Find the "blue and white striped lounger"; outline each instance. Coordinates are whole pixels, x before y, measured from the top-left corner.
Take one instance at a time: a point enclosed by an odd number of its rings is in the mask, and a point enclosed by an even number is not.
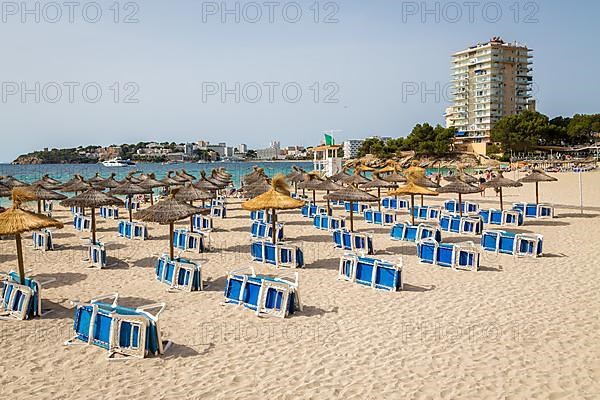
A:
[[[394,240],[416,243],[423,239],[432,237],[439,242],[442,240],[440,228],[434,226],[421,223],[417,225],[412,225],[409,221],[397,224],[392,227],[390,233],[391,239]]]
[[[104,243],[97,241],[94,244],[90,239],[88,246],[88,258],[83,261],[91,263],[91,267],[94,267],[102,269],[107,267],[107,254],[106,249]]]
[[[358,214],[362,214],[365,210],[369,208],[369,205],[355,202],[352,202],[352,205],[353,213]],[[345,200],[344,205],[345,211],[349,213],[350,211],[350,207],[351,203]]]
[[[402,290],[403,286],[402,273],[402,266],[391,262],[374,258],[365,257],[361,257],[355,254],[345,254],[340,259],[338,279],[354,282],[374,288],[389,291],[397,291]]]
[[[42,200],[42,202],[43,212],[50,213],[52,213],[54,205],[54,201],[52,200]]]
[[[107,350],[109,359],[117,355],[144,358],[149,355],[161,355],[169,348],[171,343],[162,341],[159,323],[159,316],[165,307],[165,303],[152,304],[137,308],[129,308],[118,305],[118,293],[96,297],[88,303],[75,302],[74,330],[75,336],[64,344],[73,345],[79,344],[94,345]],[[105,303],[101,300],[112,300],[112,303]],[[156,313],[150,312],[158,308]]]
[[[382,206],[383,208],[389,210],[409,210],[410,206],[409,201],[405,199],[398,199],[394,197],[385,197],[381,199]]]
[[[255,211],[251,211],[250,216],[251,220],[256,221],[271,222],[272,214],[263,210],[257,210]]]
[[[32,232],[33,248],[37,250],[48,251],[54,250],[54,244],[52,236],[52,231],[45,229],[40,230]]]
[[[73,220],[73,226],[77,231],[84,232],[91,232],[91,217],[87,216],[84,216],[80,214],[75,214]]]
[[[443,214],[440,219],[440,230],[453,233],[480,235],[483,229],[483,220],[479,217],[467,217],[465,216],[461,217],[458,215]]]
[[[473,202],[467,201],[463,201],[461,204],[462,214],[477,214],[480,208],[478,204]],[[453,213],[459,213],[458,200],[454,199],[444,201],[444,210]]]
[[[520,226],[524,224],[524,220],[523,215],[520,211],[514,210],[483,209],[479,211],[479,215],[482,219],[485,224],[495,225],[502,226]]]
[[[83,214],[83,208],[78,206],[71,206],[70,209],[71,214],[79,214],[79,215]]]
[[[480,254],[477,248],[473,242],[467,242],[458,244],[446,243],[439,243],[431,238],[420,241],[417,245],[417,254],[421,263],[430,264],[451,268],[457,270],[464,270],[477,271],[479,267],[479,262]]]
[[[393,225],[395,221],[395,214],[371,209],[366,209],[363,213],[364,220],[368,223],[373,224],[385,226]]]
[[[201,265],[193,261],[179,257],[172,260],[166,254],[157,259],[155,274],[157,280],[169,286],[169,290],[195,291],[199,291],[203,290],[203,285],[201,273]]]
[[[373,242],[371,234],[352,232],[345,229],[338,229],[333,231],[332,236],[333,234],[334,247],[339,249],[348,250],[353,252],[357,252],[361,254],[366,254],[370,255],[374,254]]]
[[[228,272],[224,293],[225,299],[225,304],[233,304],[245,307],[254,311],[257,316],[263,316],[284,318],[298,311],[302,311],[302,306],[299,295],[298,274],[297,272],[292,275],[282,275],[276,276],[268,275],[257,275],[253,268]]]
[[[554,218],[554,207],[550,205],[546,204],[524,203],[513,203],[513,210],[516,210],[522,212],[526,218]]]
[[[194,230],[197,231],[209,231],[213,229],[213,220],[211,216],[210,216],[198,214],[192,216],[192,225]]]
[[[484,230],[481,239],[481,245],[483,250],[491,252],[508,254],[520,257],[537,257],[542,255],[543,236],[538,234],[519,234],[512,232],[497,230]]]
[[[119,218],[119,208],[115,206],[103,206],[99,208],[99,216],[105,219],[113,219],[115,220]]]
[[[315,206],[317,205],[311,204],[307,204],[301,208],[301,214],[303,217],[312,218],[316,215],[319,214],[327,214],[327,211],[325,207]]]
[[[203,253],[207,250],[208,232],[191,232],[186,229],[175,229],[173,235],[173,243],[174,247],[180,250],[185,251],[192,251],[198,253]]]
[[[251,243],[250,251],[253,261],[275,265],[276,268],[284,267],[291,268],[302,268],[304,265],[303,251],[299,246],[282,243],[278,243],[274,244],[266,240],[264,241],[255,241]]]
[[[131,209],[132,211],[136,211],[140,209],[141,207],[141,205],[139,201],[137,200],[132,200],[130,201],[129,197],[127,197],[124,202],[125,208],[127,210]]]
[[[125,220],[120,220],[118,224],[118,236],[128,239],[146,240],[148,237],[148,230],[146,225],[142,223],[136,222],[132,222]]]
[[[29,278],[25,278],[24,286],[20,284],[20,278],[18,272],[12,271],[7,274],[0,274],[0,319],[8,319],[25,320],[43,316],[41,291],[42,283],[36,280]],[[55,280],[53,279],[43,283],[48,283]]]
[[[345,219],[341,217],[336,217],[330,216],[326,214],[316,214],[313,219],[313,224],[317,229],[330,231],[332,230],[345,228]]]
[[[251,228],[251,237],[255,239],[272,239],[272,234],[273,229],[272,224],[260,221],[253,221]],[[284,228],[283,224],[276,223],[276,235],[278,242],[284,239]]]
[[[441,207],[423,206],[415,206],[413,212],[415,219],[422,220],[438,220],[441,215]]]
[[[210,215],[214,218],[226,218],[227,208],[223,205],[212,205],[211,208]]]

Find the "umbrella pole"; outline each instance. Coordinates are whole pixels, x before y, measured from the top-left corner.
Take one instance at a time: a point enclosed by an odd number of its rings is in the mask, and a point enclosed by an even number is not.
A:
[[[128,195],[129,200],[128,204],[129,218],[129,222],[132,222],[132,195]]]
[[[277,239],[276,230],[276,212],[274,208],[272,210],[272,243],[275,244],[276,244],[276,237]]]
[[[411,194],[411,198],[410,211],[412,220],[412,224],[413,226],[415,222],[414,211],[415,211],[414,206],[414,196],[415,195]]]
[[[424,204],[424,196],[422,195],[420,196],[421,200],[421,208]]]
[[[194,215],[190,216],[190,231],[192,232],[194,231],[193,220],[193,216]],[[193,201],[190,201],[190,205],[193,206]]]
[[[538,182],[535,182],[535,186],[536,190],[535,189],[536,197],[536,204],[539,204],[539,191]]]
[[[37,203],[38,214],[41,214],[41,200],[39,199],[38,198]]]
[[[17,251],[18,268],[19,272],[20,280],[20,284],[23,285],[25,284],[25,274],[24,270],[23,253],[22,246],[21,237],[20,233],[16,233],[15,236]]]
[[[297,188],[297,182],[294,182],[294,192],[296,196],[298,194],[297,191],[298,193]]]
[[[169,249],[170,259],[173,260],[174,258],[174,246],[173,242],[174,232],[174,224],[175,223],[171,222],[169,224]]]
[[[499,188],[500,204],[500,209],[502,212],[503,208],[503,194],[502,187]]]
[[[378,196],[378,211],[381,211],[381,188],[379,187],[377,188]]]
[[[313,204],[316,205],[316,192],[317,191],[313,190]]]
[[[462,198],[461,193],[458,193],[459,201],[458,207],[459,211],[459,214],[461,218],[462,216]]]
[[[350,231],[352,232],[354,231],[353,220],[353,201],[350,201]]]
[[[96,243],[96,225],[95,210],[93,206],[91,209],[91,220],[92,240],[92,244],[95,245]]]
[[[151,205],[154,205],[153,197],[154,193],[154,189],[152,189],[152,192],[150,194],[150,201]]]

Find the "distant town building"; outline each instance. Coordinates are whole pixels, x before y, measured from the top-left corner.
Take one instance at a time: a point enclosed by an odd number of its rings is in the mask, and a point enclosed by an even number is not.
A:
[[[364,141],[364,139],[350,139],[343,142],[343,158],[346,159],[354,158],[358,156],[358,152],[360,147]]]
[[[475,45],[452,55],[452,106],[447,108],[445,116],[447,127],[453,127],[457,129],[455,145],[458,149],[484,154],[491,141],[491,131],[495,123],[504,116],[519,114],[528,108],[535,107],[535,103],[531,103],[532,77],[531,59],[533,50],[519,43],[506,43],[497,36],[486,43]]]
[[[190,157],[191,157],[194,155],[195,145],[192,143],[186,143],[184,146],[184,151],[185,156]]]
[[[248,149],[247,145],[245,144],[239,144],[236,148],[237,153],[243,154],[247,153]]]
[[[282,154],[280,146],[280,142],[276,141],[272,141],[269,148],[256,150],[257,159],[262,160],[267,160],[278,159],[282,158]]]

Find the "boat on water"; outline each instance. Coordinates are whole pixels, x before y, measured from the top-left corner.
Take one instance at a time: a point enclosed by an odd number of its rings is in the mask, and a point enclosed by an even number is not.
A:
[[[130,160],[123,160],[119,158],[115,158],[105,161],[102,162],[102,165],[106,167],[123,167],[134,166],[137,164],[136,163]]]

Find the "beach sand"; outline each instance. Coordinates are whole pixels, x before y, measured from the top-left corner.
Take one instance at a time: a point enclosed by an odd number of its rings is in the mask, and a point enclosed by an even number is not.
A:
[[[298,211],[280,212],[287,240],[303,246],[307,267],[298,271],[304,311],[286,319],[260,319],[247,309],[222,305],[226,271],[252,265],[259,272],[274,272],[272,268],[249,261],[249,214],[240,209],[241,200],[230,200],[227,219],[216,219],[212,239],[215,250],[201,255],[185,254],[202,262],[202,273],[209,286],[204,292],[168,293],[154,278],[155,256],[167,250],[167,227],[149,223],[151,239],[141,242],[116,238],[116,221],[98,221],[98,230],[117,265],[107,270],[88,269],[83,261],[86,234],[72,229],[69,212],[62,208],[54,214],[67,225],[54,234],[58,249],[47,253],[25,248],[25,264],[35,278],[57,278],[43,291],[44,307],[54,310],[47,317],[17,322],[0,321],[0,392],[3,398],[174,399],[484,399],[600,399],[600,263],[600,172],[583,174],[585,214],[574,208],[556,208],[556,219],[531,221],[513,231],[544,234],[544,256],[537,259],[516,259],[507,255],[483,254],[480,272],[459,272],[417,263],[415,247],[389,239],[389,229],[366,224],[357,216],[356,230],[373,232],[377,257],[404,263],[405,291],[392,294],[337,280],[340,251],[334,250],[329,233],[315,229]],[[162,357],[107,362],[105,350],[92,346],[63,346],[71,334],[74,298],[81,300],[118,291],[125,305],[137,306],[160,301],[168,304],[160,319],[164,338],[174,341],[173,347]],[[579,205],[578,177],[574,174],[556,174],[560,182],[540,184],[540,201],[571,206]],[[14,240],[0,240],[0,270],[17,269]],[[534,201],[534,184],[505,191],[505,206],[516,201]],[[483,198],[478,194],[463,197],[487,207],[499,207],[492,189]],[[479,238],[444,234],[444,241],[457,242]],[[425,198],[426,204],[441,204],[447,195],[435,199]],[[333,212],[343,215],[339,207]]]

